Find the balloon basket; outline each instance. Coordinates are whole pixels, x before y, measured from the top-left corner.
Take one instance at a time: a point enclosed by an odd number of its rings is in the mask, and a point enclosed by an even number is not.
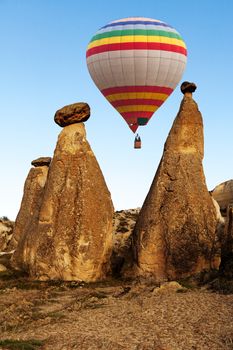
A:
[[[137,134],[134,141],[134,149],[141,149],[141,140],[139,135]]]

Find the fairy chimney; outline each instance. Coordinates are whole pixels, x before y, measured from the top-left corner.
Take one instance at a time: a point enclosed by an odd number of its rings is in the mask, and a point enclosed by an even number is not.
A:
[[[153,181],[138,218],[133,235],[133,243],[134,257],[138,273],[145,276],[151,275],[156,281],[171,280],[196,274],[204,270],[209,270],[213,268],[218,268],[220,261],[220,249],[217,242],[216,231],[217,220],[215,207],[207,188],[202,163],[204,152],[203,121],[196,102],[192,99],[192,93],[196,88],[195,84],[186,82],[182,87],[184,95],[179,111],[165,143],[163,155]]]
[[[27,236],[27,233],[31,228],[37,221],[40,208],[43,196],[44,187],[46,182],[49,168],[49,165],[51,161],[51,157],[41,157],[34,160],[30,163],[34,166],[30,170],[26,179],[24,186],[24,191],[19,212],[16,218],[13,234],[9,247],[9,249],[16,249],[20,240],[25,236]],[[14,258],[15,260],[16,254]]]
[[[90,108],[86,103],[69,105],[55,113],[55,121],[59,120],[60,126],[65,126],[59,135],[48,177],[40,210],[36,229],[32,232],[31,243],[27,245],[27,251],[30,258],[27,262],[27,269],[31,277],[41,280],[53,279],[70,280],[81,280],[87,282],[101,280],[105,278],[110,268],[110,258],[112,246],[112,225],[114,209],[109,192],[102,173],[94,154],[86,138],[85,125],[81,122],[90,116]]]

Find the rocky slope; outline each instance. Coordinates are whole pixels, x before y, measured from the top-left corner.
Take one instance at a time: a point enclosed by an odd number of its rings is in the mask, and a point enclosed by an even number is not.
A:
[[[211,292],[204,288],[196,288],[191,286],[187,289],[183,288],[175,289],[160,287],[152,284],[130,283],[120,281],[90,284],[68,283],[34,282],[26,280],[11,280],[3,281],[0,276],[0,349],[4,340],[9,339],[17,341],[23,340],[29,344],[32,339],[41,341],[41,346],[34,347],[39,350],[60,350],[64,349],[91,350],[208,350],[231,350],[233,342],[233,295],[224,295]],[[13,349],[22,349],[16,343]]]

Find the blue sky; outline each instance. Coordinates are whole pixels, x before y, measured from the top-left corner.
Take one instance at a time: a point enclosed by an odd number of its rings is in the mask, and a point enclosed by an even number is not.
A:
[[[188,63],[182,80],[194,81],[198,87],[194,97],[203,116],[205,137],[205,149],[204,168],[208,188],[211,189],[220,182],[233,178],[232,150],[233,146],[233,70],[232,66],[233,58],[233,23],[232,18],[233,4],[231,0],[214,1],[206,0],[187,1],[183,0],[112,1],[44,0],[0,0],[0,115],[1,127],[0,148],[1,152],[0,213],[14,219],[19,209],[23,191],[23,186],[32,160],[40,156],[52,156],[60,129],[54,122],[53,118],[56,110],[68,104],[81,101],[88,102],[93,113],[86,125],[87,137],[102,169],[116,209],[134,208],[141,206],[148,191],[163,152],[163,146],[179,107],[182,96],[178,87],[145,128],[139,128],[144,147],[140,150],[133,150],[133,134],[124,121],[104,98],[93,83],[86,67],[85,53],[88,42],[99,28],[113,20],[131,16],[141,16],[154,18],[167,22],[179,31],[186,43],[188,51]]]

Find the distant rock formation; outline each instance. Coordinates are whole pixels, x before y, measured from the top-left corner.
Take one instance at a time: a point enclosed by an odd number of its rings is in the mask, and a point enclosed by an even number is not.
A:
[[[213,203],[215,208],[216,217],[217,221],[216,232],[216,239],[220,242],[220,246],[222,242],[223,243],[225,235],[225,228],[226,218],[223,216],[222,215],[219,204],[218,203],[211,195],[212,200]],[[209,193],[211,194],[211,192]]]
[[[30,232],[30,238],[24,247],[17,249],[16,254],[22,257],[24,270],[28,272],[32,278],[43,280],[53,279],[70,280],[81,280],[87,282],[104,279],[110,268],[110,258],[112,246],[113,207],[110,194],[108,190],[101,170],[86,138],[84,123],[73,123],[64,128],[60,133],[49,172],[36,224]]]
[[[0,218],[0,252],[7,251],[9,247],[10,242],[12,238],[14,225],[14,222],[10,221],[8,218],[4,217]]]
[[[210,195],[207,189],[202,164],[204,150],[202,117],[197,105],[192,98],[191,90],[184,92],[184,97],[181,103],[180,109],[166,141],[162,158],[148,194],[141,210],[133,235],[133,246],[135,259],[140,274],[145,276],[150,275],[158,281],[171,280],[196,274],[204,270],[209,270],[213,268],[218,268],[220,261],[220,250],[216,232],[217,220],[215,208]]]
[[[227,209],[229,205],[233,205],[233,180],[228,180],[216,186],[211,192],[213,197],[218,203],[219,204],[222,215],[225,216],[227,215]]]
[[[113,245],[113,249],[111,259],[111,267],[113,276],[117,277],[124,273],[123,269],[124,270],[131,267],[132,261],[132,233],[139,214],[140,208],[134,209],[122,210],[114,212],[114,216]]]
[[[15,267],[19,267],[24,259],[21,255],[22,251],[26,252],[24,247],[26,236],[29,240],[30,233],[34,228],[37,222],[40,208],[42,201],[44,188],[47,178],[49,166],[51,159],[50,157],[41,157],[33,161],[30,163],[36,167],[31,168],[26,179],[24,186],[24,192],[19,212],[16,218],[14,230],[12,239],[10,243],[10,249],[16,249],[16,248],[20,239],[21,248],[17,249],[17,252],[14,254],[12,262]]]
[[[227,215],[224,233],[221,238],[221,259],[220,270],[221,274],[227,278],[232,279],[233,279],[233,205],[229,205],[227,209]]]

